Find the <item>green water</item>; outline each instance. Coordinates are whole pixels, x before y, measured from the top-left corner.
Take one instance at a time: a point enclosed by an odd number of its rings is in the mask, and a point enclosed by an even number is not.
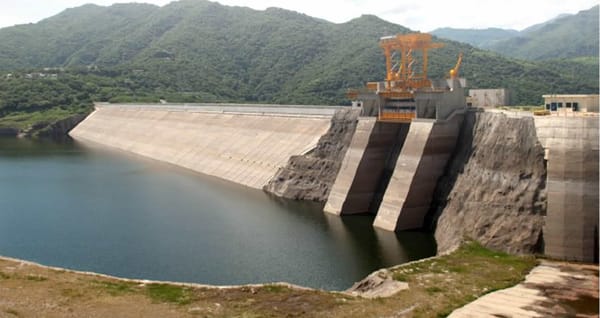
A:
[[[322,205],[276,199],[262,192],[146,159],[98,148],[92,148],[69,141],[62,142],[22,140],[11,138],[0,138],[0,254],[56,266],[133,278],[193,282],[220,285],[285,281],[310,287],[339,290],[346,288],[376,269],[433,255],[435,248],[432,235],[416,232],[396,234],[372,229],[370,216],[337,217],[323,214]]]

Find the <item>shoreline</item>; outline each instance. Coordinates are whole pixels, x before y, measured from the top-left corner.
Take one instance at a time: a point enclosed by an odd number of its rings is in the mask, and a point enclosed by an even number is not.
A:
[[[376,317],[411,316],[428,317],[445,316],[487,294],[492,295],[524,282],[533,270],[548,268],[548,264],[554,268],[552,283],[559,281],[568,283],[575,279],[586,286],[597,282],[598,266],[540,260],[530,256],[517,256],[489,250],[474,242],[468,242],[450,254],[440,255],[378,270],[356,284],[353,291],[328,291],[309,288],[283,282],[274,283],[220,286],[203,284],[122,278],[104,274],[43,265],[35,262],[0,256],[0,315],[23,317],[50,316],[54,317],[73,316],[103,317],[107,316],[134,317],[194,317],[198,315],[208,317]],[[576,295],[574,299],[597,304],[597,291],[590,293],[590,289],[570,291],[568,295],[560,292],[562,286],[540,285],[531,293],[541,293],[539,297],[530,298],[535,308],[521,308],[519,303],[511,303],[505,307],[517,310],[546,310],[535,300],[543,298],[556,308],[586,313],[595,310],[583,307],[563,297]]]

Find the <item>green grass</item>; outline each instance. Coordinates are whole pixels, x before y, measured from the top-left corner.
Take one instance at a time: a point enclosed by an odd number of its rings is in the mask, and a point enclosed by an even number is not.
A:
[[[412,263],[395,268],[392,272],[393,279],[400,281],[408,282],[411,288],[411,295],[417,301],[433,297],[437,299],[436,303],[420,307],[415,310],[415,315],[421,317],[444,317],[455,309],[464,305],[485,294],[493,291],[510,287],[518,284],[537,263],[534,256],[517,256],[488,249],[475,242],[471,241],[464,244],[456,251],[451,254],[424,261]]]
[[[182,305],[190,303],[192,300],[192,292],[190,288],[166,284],[151,284],[146,287],[147,294],[150,298],[155,301],[160,302],[167,302],[174,303]]]
[[[110,282],[112,281],[93,281],[94,285],[106,291],[113,296],[117,296],[132,292],[134,292],[135,283],[124,282],[118,281]]]
[[[17,310],[11,309],[5,309],[4,312],[10,315],[17,317],[22,317],[22,315]]]
[[[51,123],[68,117],[77,114],[77,111],[58,108],[52,108],[48,110],[33,112],[22,112],[12,113],[6,116],[0,118],[0,128],[16,128],[22,130],[27,129],[32,126],[39,123]]]
[[[27,275],[26,278],[27,280],[32,281],[40,282],[48,280],[48,278],[44,276],[38,275]]]
[[[278,293],[285,292],[289,290],[290,289],[285,286],[272,284],[268,284],[263,287],[263,291],[264,290],[271,293]]]

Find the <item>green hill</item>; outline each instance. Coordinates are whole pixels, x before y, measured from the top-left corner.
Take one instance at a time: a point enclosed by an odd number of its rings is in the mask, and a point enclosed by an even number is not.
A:
[[[350,104],[345,98],[347,88],[360,87],[367,81],[383,79],[385,72],[384,59],[377,42],[381,36],[411,31],[368,14],[340,25],[287,10],[272,8],[262,11],[239,7],[230,7],[207,1],[183,0],[161,7],[138,4],[122,4],[105,7],[88,5],[68,10],[38,23],[0,29],[0,117],[25,118],[31,113],[58,107],[66,111],[80,111],[92,101],[157,101],[162,98],[174,102],[251,102],[317,104]],[[505,87],[513,90],[516,102],[520,104],[541,104],[541,94],[550,92],[585,93],[598,91],[598,70],[591,68],[576,73],[579,62],[526,62],[508,58],[458,42],[445,41],[446,47],[431,51],[429,72],[431,77],[443,77],[455,63],[459,51],[465,53],[461,75],[467,77],[470,87]],[[30,78],[32,73],[45,75]],[[27,93],[28,85],[36,88]],[[50,80],[46,73],[56,74]]]
[[[517,36],[503,41],[499,41],[488,48],[507,56],[518,58],[534,60],[583,57],[598,57],[599,51],[599,5],[587,10],[581,11],[575,15],[570,15],[555,19],[541,25],[532,27],[523,31]]]
[[[478,29],[468,29],[446,28],[439,28],[431,32],[432,34],[441,38],[447,39],[459,42],[467,43],[480,48],[485,48],[491,46],[496,42],[508,39],[519,35],[519,31],[513,30],[496,28]]]

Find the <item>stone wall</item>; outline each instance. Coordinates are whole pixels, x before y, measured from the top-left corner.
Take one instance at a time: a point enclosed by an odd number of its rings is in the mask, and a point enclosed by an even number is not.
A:
[[[476,112],[467,112],[453,157],[436,191],[435,213],[439,216],[435,230],[438,252],[445,252],[459,245],[466,236],[478,241],[487,247],[514,253],[524,253],[541,252],[543,246],[541,240],[546,208],[546,169],[544,163],[544,151],[536,136],[536,131],[533,118],[510,118],[500,113]]]

